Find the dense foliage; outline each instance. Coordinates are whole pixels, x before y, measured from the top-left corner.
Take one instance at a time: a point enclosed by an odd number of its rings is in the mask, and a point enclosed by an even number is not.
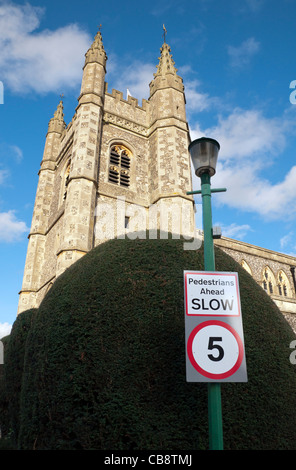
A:
[[[0,394],[3,398],[3,402],[0,406],[1,413],[0,424],[3,436],[12,444],[16,447],[18,440],[18,434],[20,426],[20,399],[23,374],[25,349],[27,335],[30,328],[33,314],[38,311],[35,309],[30,309],[18,316],[13,325],[10,335],[3,339],[5,345],[4,364],[0,370],[0,383]],[[2,420],[4,421],[2,425]]]
[[[1,435],[2,439],[0,441],[0,451],[2,447],[3,441],[5,441],[5,445],[7,444],[10,427],[9,408],[9,403],[8,396],[6,388],[5,371],[4,364],[1,364],[0,367],[0,423]],[[4,349],[4,360],[6,355],[7,347],[9,340],[9,335],[1,339]]]
[[[207,409],[207,385],[186,383],[185,371],[183,269],[203,269],[203,251],[184,251],[182,240],[113,240],[94,249],[73,265],[56,281],[35,314],[26,341],[24,370],[22,377],[19,449],[80,449],[175,450],[208,449]],[[239,276],[249,382],[245,384],[222,384],[222,400],[225,449],[296,449],[296,369],[289,361],[290,343],[295,336],[274,303],[247,273],[235,261],[216,248],[216,269],[220,271],[237,271]],[[17,359],[17,372],[19,382],[21,360]]]

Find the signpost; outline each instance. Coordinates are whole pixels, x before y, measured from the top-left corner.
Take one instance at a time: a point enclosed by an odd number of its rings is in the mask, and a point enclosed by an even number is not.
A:
[[[247,377],[240,299],[237,273],[227,272],[216,272],[184,271],[185,319],[186,361],[186,378],[188,382],[247,382]]]
[[[202,194],[202,204],[204,240],[204,268],[211,278],[204,278],[208,283],[196,278],[187,283],[186,272],[185,273],[185,296],[187,308],[185,312],[186,334],[186,370],[188,381],[208,381],[208,404],[209,444],[211,450],[223,450],[223,434],[221,396],[221,388],[220,381],[247,381],[246,372],[242,326],[239,297],[238,280],[236,282],[236,294],[228,298],[228,290],[222,287],[235,287],[218,281],[227,281],[225,277],[220,279],[214,276],[228,273],[215,273],[215,256],[213,239],[218,236],[212,225],[211,193],[227,191],[225,188],[211,189],[211,178],[215,173],[220,144],[213,139],[204,137],[190,143],[189,148],[195,172],[201,181],[201,190],[187,192],[187,194]],[[192,288],[204,284],[200,290],[196,289],[191,300],[186,297],[190,292],[190,284]],[[239,311],[235,307],[235,303],[239,306]],[[205,274],[197,271],[197,275]]]

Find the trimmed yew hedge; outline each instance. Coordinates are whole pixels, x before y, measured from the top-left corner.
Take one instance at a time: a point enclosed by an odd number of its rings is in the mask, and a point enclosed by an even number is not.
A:
[[[3,363],[0,366],[0,426],[2,438],[0,441],[0,451],[2,448],[3,441],[7,441],[9,434],[10,429],[9,406],[9,402],[6,388],[5,371],[5,367]],[[9,335],[0,339],[2,343],[4,348],[4,360],[5,360],[8,342],[9,342]]]
[[[98,246],[73,265],[57,279],[36,313],[27,337],[21,396],[19,449],[32,449],[183,450],[208,449],[207,400],[207,384],[186,383],[185,364],[183,269],[203,270],[203,250],[185,252],[181,240],[114,240]],[[216,248],[216,269],[220,271],[237,271],[239,276],[249,382],[245,384],[222,384],[222,404],[225,449],[296,449],[296,370],[289,360],[290,351],[289,346],[295,335],[273,302],[247,272],[225,253]]]
[[[0,395],[3,397],[3,405],[0,404],[0,415],[6,416],[6,421],[2,426],[2,421],[0,422],[1,430],[3,427],[3,436],[9,439],[10,443],[17,447],[18,438],[18,434],[20,426],[20,399],[24,364],[24,360],[26,340],[31,324],[33,314],[37,312],[37,309],[29,309],[17,317],[12,327],[10,335],[3,339],[5,344],[4,365],[2,366],[2,383]]]

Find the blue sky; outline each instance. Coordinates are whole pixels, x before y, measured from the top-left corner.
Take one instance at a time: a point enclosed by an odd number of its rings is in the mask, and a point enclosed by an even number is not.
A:
[[[188,118],[192,139],[205,135],[217,139],[221,146],[217,171],[212,180],[212,187],[227,187],[227,192],[213,195],[213,224],[221,226],[223,235],[273,250],[296,255],[296,108],[291,95],[290,83],[296,79],[295,25],[296,7],[294,0],[198,0],[135,1],[101,0],[43,1],[13,2],[0,0],[0,78],[4,89],[3,100],[0,93],[0,337],[6,333],[16,317],[18,294],[21,288],[30,225],[47,127],[63,92],[65,121],[70,122],[75,111],[79,94],[85,54],[101,23],[104,46],[108,57],[106,79],[109,91],[114,88],[126,93],[127,88],[137,99],[148,98],[149,84],[155,71],[162,43],[163,23],[167,30],[167,37],[178,72],[184,80]],[[196,178],[194,184],[197,189],[199,183]]]

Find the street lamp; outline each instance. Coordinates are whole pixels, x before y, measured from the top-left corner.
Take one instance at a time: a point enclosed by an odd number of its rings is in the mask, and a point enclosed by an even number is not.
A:
[[[219,144],[216,140],[209,138],[204,137],[199,139],[194,140],[189,146],[189,151],[191,155],[192,160],[196,176],[200,176],[204,173],[208,173],[211,178],[216,172],[216,167],[218,155],[220,148]]]
[[[188,192],[186,194],[202,194],[202,200],[203,221],[204,243],[204,267],[205,271],[215,271],[215,261],[214,252],[213,233],[212,220],[211,197],[211,192],[219,192],[226,191],[226,188],[216,189],[211,189],[211,184],[210,179],[216,172],[216,167],[218,155],[220,148],[219,143],[215,140],[210,138],[202,137],[191,142],[189,148],[196,176],[200,177],[201,181],[201,190]],[[210,450],[223,450],[222,410],[221,403],[221,390],[220,383],[210,382],[208,385],[208,404],[209,426]]]
[[[216,189],[211,189],[211,178],[216,172],[216,167],[220,145],[216,140],[210,138],[202,137],[191,142],[189,148],[195,172],[196,175],[200,177],[201,181],[201,190],[188,192],[186,194],[202,194],[203,225],[204,237],[204,268],[207,272],[215,270],[214,250],[213,238],[216,238],[216,234],[213,235],[212,219],[211,196],[212,193],[226,191],[226,188]]]

